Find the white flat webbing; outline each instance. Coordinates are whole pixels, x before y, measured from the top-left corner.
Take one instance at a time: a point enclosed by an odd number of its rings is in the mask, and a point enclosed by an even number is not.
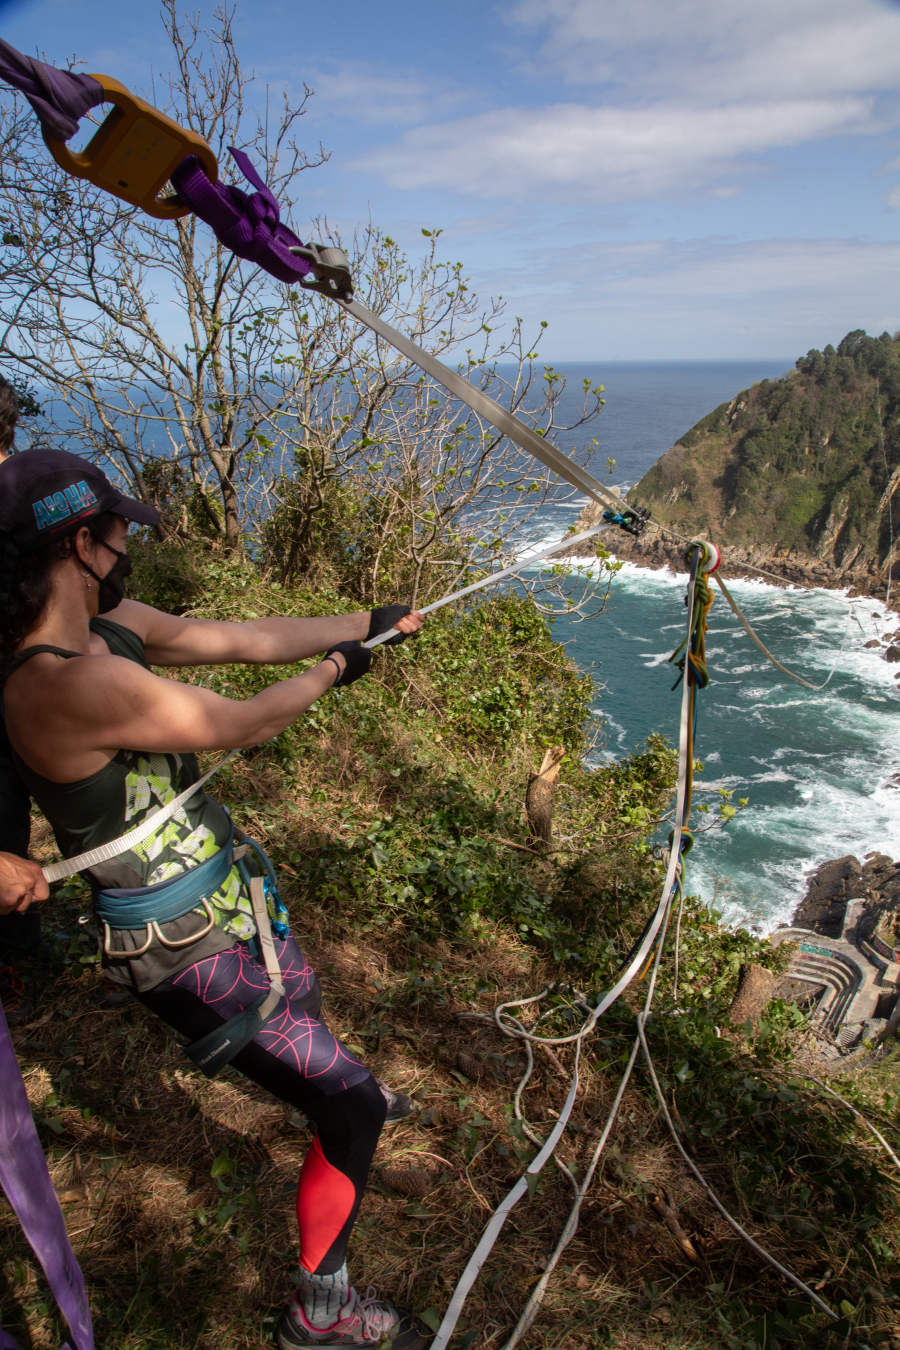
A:
[[[536,562],[563,550],[585,541],[606,529],[608,525],[600,525],[572,536],[567,536],[534,552],[524,555],[506,568],[443,597],[423,607],[418,611],[424,615],[434,611],[463,597],[508,577]],[[363,644],[367,648],[373,648],[387,641],[398,633],[398,629],[392,628],[377,635]]]
[[[194,783],[145,819],[126,834],[86,852],[42,867],[42,871],[49,884],[108,861],[137,846],[169,820],[181,807],[192,796],[216,773],[237,754],[238,750],[233,750]]]
[[[605,505],[621,510],[624,502],[580,466],[491,398],[356,301],[335,300],[340,306],[410,359],[452,394],[489,422],[499,431],[584,494]]]
[[[661,898],[652,924],[645,935],[639,950],[622,976],[594,1009],[581,1031],[572,1036],[560,1038],[533,1038],[549,1045],[575,1041],[575,1064],[570,1089],[558,1119],[542,1148],[491,1217],[455,1288],[442,1321],[431,1344],[430,1350],[444,1350],[452,1336],[468,1295],[490,1253],[509,1214],[528,1189],[528,1178],[537,1176],[554,1152],[574,1106],[578,1088],[580,1051],[585,1036],[642,966],[662,925],[670,903],[680,861],[684,814],[689,776],[688,756],[690,697],[690,682],[686,677],[682,683],[679,741],[679,762],[674,829],[669,850],[669,861]],[[692,632],[696,581],[695,576],[689,584],[687,626],[688,643]],[[507,1004],[503,1008],[519,1005]]]

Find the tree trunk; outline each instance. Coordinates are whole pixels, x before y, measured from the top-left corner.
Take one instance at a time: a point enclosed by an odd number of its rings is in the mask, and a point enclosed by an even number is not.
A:
[[[753,1026],[761,1015],[773,995],[777,977],[766,968],[754,963],[742,965],[740,970],[738,987],[728,1011],[728,1018],[733,1025],[741,1026],[749,1021]]]
[[[553,747],[546,750],[539,772],[530,775],[525,800],[526,815],[533,840],[548,850],[552,844],[552,822],[554,790],[565,752],[562,747]]]

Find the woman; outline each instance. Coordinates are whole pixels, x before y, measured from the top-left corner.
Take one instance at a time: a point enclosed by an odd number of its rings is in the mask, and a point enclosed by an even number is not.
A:
[[[122,496],[93,464],[65,452],[29,449],[0,465],[0,586],[9,616],[2,649],[5,715],[12,752],[23,781],[49,820],[65,857],[119,838],[198,780],[194,752],[255,745],[279,733],[333,685],[348,684],[366,673],[372,657],[361,641],[395,626],[403,637],[419,629],[423,617],[401,606],[327,618],[269,618],[240,623],[183,619],[123,598],[129,522],[157,523],[155,509]],[[305,1112],[317,1132],[301,1169],[296,1198],[301,1250],[298,1285],[277,1329],[281,1350],[304,1346],[370,1346],[387,1340],[400,1350],[418,1350],[428,1335],[408,1314],[376,1296],[360,1297],[349,1282],[345,1250],[389,1104],[400,1115],[410,1106],[383,1088],[321,1022],[319,982],[292,938],[284,936],[274,943],[286,996],[232,1062],[256,1082]],[[139,999],[189,1039],[207,1038],[259,1003],[271,986],[258,951],[246,860],[234,862],[233,827],[225,809],[200,789],[152,834],[89,872],[104,933],[104,962],[108,975],[131,987]],[[323,652],[320,663],[241,702],[151,672],[150,665],[175,667],[207,663],[292,663]]]

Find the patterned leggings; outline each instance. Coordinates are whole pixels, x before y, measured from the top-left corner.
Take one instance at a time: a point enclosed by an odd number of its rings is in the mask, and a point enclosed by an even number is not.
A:
[[[334,1037],[320,1017],[321,991],[317,977],[293,938],[275,941],[286,996],[253,1041],[231,1061],[246,1076],[282,1100],[302,1110],[316,1125],[316,1135],[301,1169],[296,1192],[301,1264],[313,1273],[333,1273],[344,1263],[349,1236],[366,1184],[371,1161],[385,1117],[386,1101],[370,1072]],[[247,943],[241,943],[200,961],[138,996],[142,1002],[188,1040],[198,1039],[256,1001],[270,987],[262,958],[253,956]]]

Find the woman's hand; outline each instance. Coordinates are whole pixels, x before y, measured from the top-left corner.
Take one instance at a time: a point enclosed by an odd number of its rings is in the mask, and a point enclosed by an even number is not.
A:
[[[401,642],[421,628],[424,618],[422,614],[404,605],[397,604],[375,608],[371,612],[366,641],[392,629],[397,629],[396,635],[385,640],[384,645],[394,645]]]
[[[33,902],[45,901],[49,895],[49,886],[39,865],[31,860],[0,851],[0,914],[26,911]]]

